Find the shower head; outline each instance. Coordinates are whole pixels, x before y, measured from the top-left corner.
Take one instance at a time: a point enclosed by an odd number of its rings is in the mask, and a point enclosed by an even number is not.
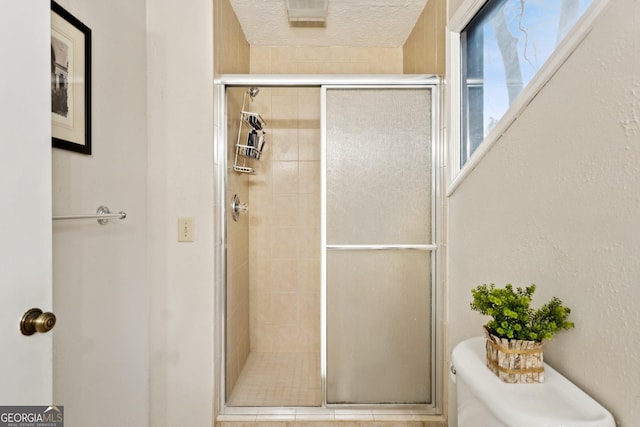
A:
[[[255,87],[250,87],[249,89],[248,87],[247,93],[250,95],[251,99],[255,98],[259,92],[260,90],[259,88]]]

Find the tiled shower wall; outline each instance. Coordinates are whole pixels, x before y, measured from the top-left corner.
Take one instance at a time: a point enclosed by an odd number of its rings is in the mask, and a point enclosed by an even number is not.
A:
[[[251,110],[260,113],[267,122],[267,144],[262,159],[253,163],[257,173],[250,178],[250,238],[250,308],[251,352],[319,352],[320,346],[320,94],[319,88],[263,88],[251,106]]]
[[[403,73],[408,74],[435,74],[443,76],[445,73],[445,64],[446,60],[445,53],[445,37],[447,0],[429,0],[406,41],[402,49]]]
[[[319,89],[288,89],[263,88],[251,107],[252,111],[260,112],[268,123],[268,146],[262,159],[252,164],[257,170],[256,176],[229,174],[229,196],[238,191],[242,201],[248,203],[250,211],[235,224],[229,217],[227,238],[229,259],[227,283],[228,287],[227,324],[227,390],[232,391],[250,350],[260,352],[318,352],[320,345],[320,254],[319,250],[320,200],[320,172]],[[431,42],[423,43],[423,39],[429,35],[414,31],[406,46],[394,48],[360,47],[345,47],[249,46],[228,0],[215,0],[215,14],[215,73],[292,74],[370,74],[441,73],[440,51],[430,51]],[[237,132],[237,118],[243,90],[237,89],[239,95],[231,102],[238,105],[229,108],[229,154],[233,153]],[[429,0],[438,3],[418,19],[431,24],[434,11],[441,15],[440,6],[445,0]],[[443,39],[438,39],[437,46],[444,45]]]
[[[229,0],[217,0],[213,2],[214,6],[214,71],[215,75],[226,74],[240,74],[249,73],[250,48],[239,22],[230,4]]]
[[[232,220],[230,213],[227,222],[227,310],[226,353],[226,389],[230,392],[234,386],[249,354],[249,223],[247,215],[241,215],[238,222]],[[227,125],[227,146],[228,166],[233,165],[239,125],[239,113],[241,109],[244,88],[229,88],[227,95],[228,118]],[[247,203],[249,196],[249,175],[229,172],[227,176],[227,194],[229,198],[237,193],[242,203]]]
[[[227,238],[228,255],[227,277],[226,389],[231,392],[246,361],[249,351],[249,250],[248,217],[236,223],[228,217]],[[214,4],[214,70],[216,75],[223,73],[249,73],[250,49],[240,25],[228,0],[215,0]],[[244,89],[231,87],[228,92],[227,148],[228,156],[228,165],[232,165]],[[234,173],[228,173],[228,196],[238,193],[242,201],[247,201],[249,180],[247,176]]]
[[[320,348],[320,90],[316,88],[263,88],[251,106],[251,110],[260,113],[267,122],[268,144],[262,159],[254,164],[257,174],[250,177],[250,309],[251,351],[264,352],[319,352]],[[317,47],[261,47],[251,46],[251,73],[279,74],[284,73],[302,74],[315,73],[339,74],[362,73],[402,73],[402,48]]]

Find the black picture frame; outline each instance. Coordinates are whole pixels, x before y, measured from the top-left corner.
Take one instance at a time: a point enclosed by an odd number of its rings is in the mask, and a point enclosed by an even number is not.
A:
[[[72,151],[88,155],[92,154],[91,132],[91,29],[54,1],[51,0],[51,49],[52,143],[53,147]]]

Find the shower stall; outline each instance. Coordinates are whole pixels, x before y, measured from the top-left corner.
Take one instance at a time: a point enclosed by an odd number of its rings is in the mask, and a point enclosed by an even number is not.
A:
[[[242,414],[257,409],[314,408],[318,411],[351,408],[441,413],[442,376],[441,265],[441,178],[443,161],[439,135],[439,80],[428,76],[233,76],[222,76],[216,83],[216,151],[219,248],[216,252],[217,281],[216,294],[217,345],[223,357],[217,363],[221,413]]]

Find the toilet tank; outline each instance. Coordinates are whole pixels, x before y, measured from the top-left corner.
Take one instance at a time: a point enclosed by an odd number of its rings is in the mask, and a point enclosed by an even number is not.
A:
[[[503,382],[486,367],[485,342],[484,337],[475,337],[459,343],[454,349],[451,356],[455,377],[458,406],[458,427],[615,427],[615,422],[611,414],[596,401],[548,365],[545,363],[545,382],[533,384],[508,384]]]

